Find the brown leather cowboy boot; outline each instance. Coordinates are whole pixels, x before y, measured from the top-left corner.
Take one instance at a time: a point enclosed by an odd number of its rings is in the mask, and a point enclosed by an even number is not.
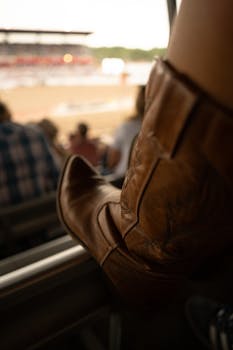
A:
[[[61,220],[69,232],[85,246],[102,267],[120,295],[133,302],[141,304],[159,303],[189,294],[193,287],[193,280],[197,280],[205,269],[207,278],[220,262],[228,255],[232,255],[233,238],[233,113],[209,96],[185,76],[177,72],[166,62],[159,60],[153,68],[146,90],[146,111],[140,134],[134,147],[129,169],[121,192],[109,184],[87,162],[76,156],[69,158],[64,169],[60,182],[58,194],[58,208]]]

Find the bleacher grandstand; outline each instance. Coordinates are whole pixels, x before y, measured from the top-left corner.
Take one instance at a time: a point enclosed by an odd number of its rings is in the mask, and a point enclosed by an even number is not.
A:
[[[87,35],[91,32],[71,32],[45,31],[19,30],[15,29],[7,30],[0,28],[0,32],[3,36],[0,45],[0,67],[31,65],[45,65],[49,64],[56,65],[65,65],[63,64],[80,65],[91,64],[93,61],[89,48],[82,44],[67,43],[66,39],[66,35],[74,35],[72,36]],[[46,43],[41,40],[41,35],[60,35],[60,43]],[[37,38],[36,42],[25,42],[25,34],[29,35],[33,33],[36,34]],[[12,41],[12,35],[17,36],[21,40]]]
[[[0,43],[0,50],[1,54],[0,59],[0,67],[5,67],[19,65],[44,65],[51,64],[55,65],[72,64],[79,64],[81,65],[86,64],[90,64],[94,61],[87,46],[82,45],[66,44],[54,44],[32,43],[10,43],[12,44],[4,43]]]

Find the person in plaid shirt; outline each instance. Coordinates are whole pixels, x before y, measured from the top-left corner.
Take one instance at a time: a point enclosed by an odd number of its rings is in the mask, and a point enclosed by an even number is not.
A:
[[[43,195],[48,192],[56,190],[59,173],[59,170],[54,160],[49,146],[42,133],[35,128],[28,126],[21,125],[12,121],[12,115],[6,104],[0,101],[0,205],[8,206],[20,203]]]

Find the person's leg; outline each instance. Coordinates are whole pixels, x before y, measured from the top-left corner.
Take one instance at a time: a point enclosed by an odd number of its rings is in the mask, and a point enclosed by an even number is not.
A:
[[[218,100],[233,109],[233,46],[232,42],[233,34],[233,2],[230,0],[192,0],[182,0],[179,12],[173,26],[166,57],[177,70],[187,75],[197,83],[205,90]]]

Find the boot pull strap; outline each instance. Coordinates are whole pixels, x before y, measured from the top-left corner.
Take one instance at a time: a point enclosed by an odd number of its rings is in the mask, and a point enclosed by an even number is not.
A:
[[[159,60],[156,63],[151,73],[146,89],[146,104],[145,117],[143,123],[144,132],[149,139],[155,137],[159,142],[161,150],[161,158],[170,159],[174,153],[179,140],[186,125],[195,106],[198,102],[199,96],[176,77],[163,61]]]

